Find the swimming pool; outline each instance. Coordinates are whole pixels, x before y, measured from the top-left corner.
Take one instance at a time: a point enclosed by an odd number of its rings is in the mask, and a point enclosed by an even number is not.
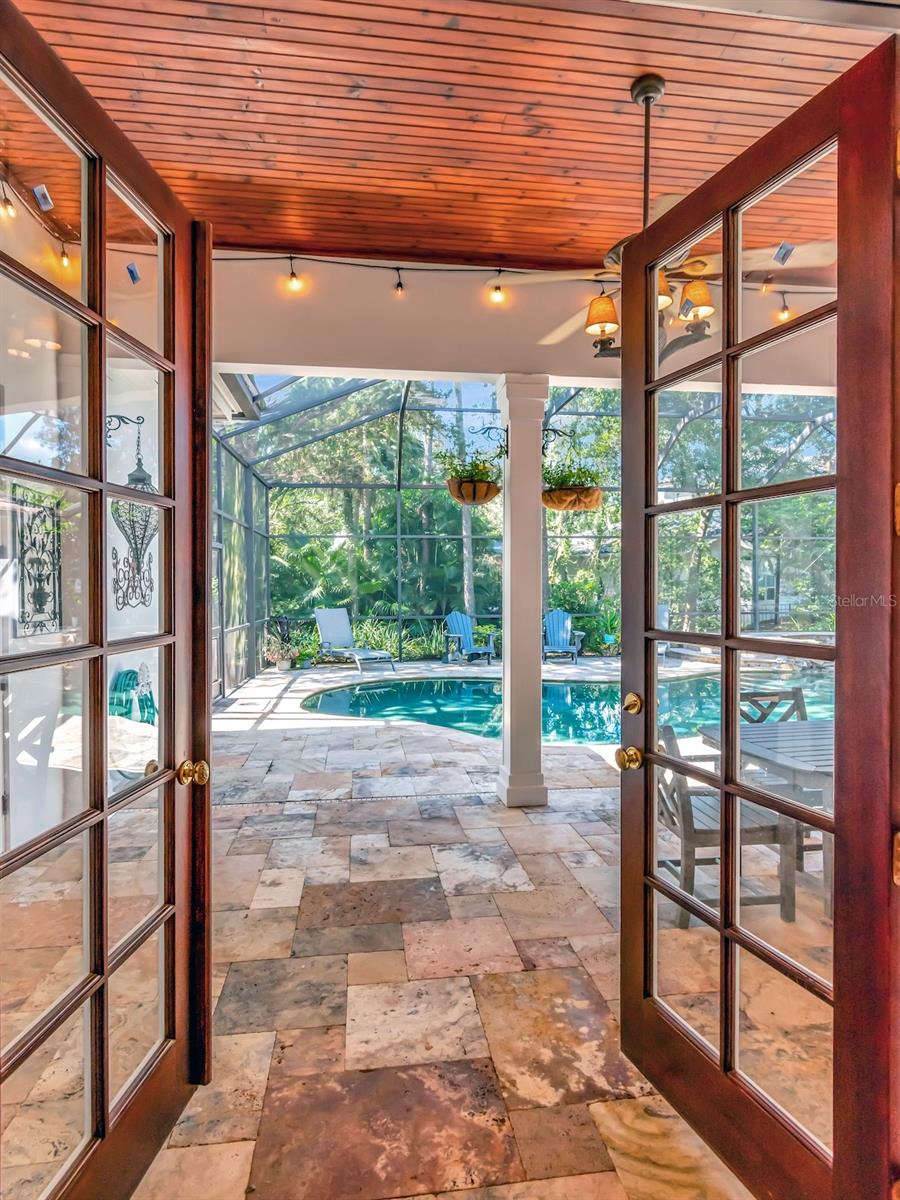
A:
[[[365,683],[318,693],[304,701],[304,708],[323,714],[421,722],[491,738],[500,737],[502,714],[501,685],[497,680],[458,679],[392,680]],[[620,687],[618,683],[555,682],[543,683],[543,740],[558,743],[617,743],[620,739]],[[659,685],[661,723],[672,724],[678,735],[694,733],[700,724],[718,721],[720,679],[710,675],[667,681]],[[802,684],[810,718],[833,716],[830,678],[814,673],[791,677],[790,684]],[[786,686],[784,681],[761,675],[753,683],[759,686]]]

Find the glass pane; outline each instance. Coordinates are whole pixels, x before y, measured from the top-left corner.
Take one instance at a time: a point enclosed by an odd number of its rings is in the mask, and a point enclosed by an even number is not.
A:
[[[254,588],[255,614],[257,619],[268,615],[268,538],[255,533],[253,541],[254,549]]]
[[[88,917],[88,833],[84,833],[39,856],[4,879],[0,888],[0,1008],[2,1015],[2,1042],[7,1045],[33,1024],[88,973],[86,929]]]
[[[740,506],[740,629],[754,634],[830,643],[834,643],[836,588],[835,564],[836,506],[833,490],[746,503]]]
[[[741,334],[742,340],[837,298],[837,149],[835,145],[804,169],[746,208],[741,215]]]
[[[720,937],[717,931],[659,893],[655,893],[654,993],[658,1000],[693,1030],[716,1052],[719,1047],[720,1003]]]
[[[836,458],[836,326],[833,320],[771,343],[739,360],[740,394],[740,463],[741,487],[751,487],[834,473]]]
[[[245,629],[232,633],[226,633],[224,642],[225,650],[225,680],[226,690],[231,690],[239,685],[248,675],[247,652],[247,638]]]
[[[657,646],[655,665],[655,686],[657,701],[657,718],[656,741],[670,756],[689,761],[694,755],[701,756],[701,764],[706,771],[718,772],[721,743],[721,670],[719,650],[677,643],[659,642]]]
[[[221,455],[221,461],[223,496],[222,506],[224,513],[237,519],[243,521],[245,516],[244,482],[245,476],[245,470],[233,454],[223,449]]]
[[[267,491],[266,486],[253,476],[252,481],[252,495],[253,523],[256,529],[265,532],[267,527]]]
[[[165,609],[164,584],[164,535],[165,511],[155,505],[116,497],[108,502],[107,525],[107,627],[110,640],[153,634],[162,631]]]
[[[106,292],[107,314],[110,321],[153,350],[163,351],[162,322],[162,296],[164,237],[119,191],[109,184],[106,189]]]
[[[46,1195],[50,1185],[89,1137],[91,1130],[90,1101],[90,1035],[89,1006],[85,1005],[74,1013],[35,1050],[4,1084],[0,1147],[3,1169],[0,1195],[6,1200],[39,1200]]]
[[[721,490],[722,442],[722,394],[721,371],[717,368],[676,384],[654,394],[656,425],[656,501],[662,503],[713,494]]]
[[[87,621],[88,561],[86,495],[74,489],[5,476],[0,476],[0,557],[3,581],[0,585],[0,643],[4,654],[22,654],[81,644],[88,640]]]
[[[83,285],[81,257],[84,166],[82,156],[5,81],[0,80],[0,110],[3,114],[2,156],[0,174],[0,249],[61,290],[77,298],[82,298]]]
[[[131,354],[111,339],[107,339],[106,381],[107,385],[106,410],[107,476],[111,482],[127,485],[144,491],[159,492],[163,490],[160,454],[163,443],[163,375],[159,370]]]
[[[75,472],[84,471],[82,438],[85,404],[86,328],[77,320],[59,310],[35,294],[0,273],[0,310],[6,354],[0,358],[0,453],[34,463]],[[0,239],[5,225],[0,218]]]
[[[162,723],[160,707],[163,702],[162,652],[159,647],[111,655],[107,660],[108,718],[108,779],[109,795],[115,795],[141,778],[157,771],[162,761]]]
[[[739,806],[741,837],[740,856],[739,922],[742,926],[803,966],[829,980],[832,976],[833,836],[756,804],[740,801]]]
[[[668,375],[720,350],[722,345],[721,323],[722,313],[722,266],[723,248],[721,222],[698,237],[694,245],[660,262],[658,297],[650,297],[657,325],[655,376]]]
[[[406,538],[401,542],[400,563],[403,582],[402,599],[404,612],[419,615],[444,615],[452,610],[465,608],[464,583],[464,559],[462,539],[418,539]]]
[[[83,716],[88,693],[88,667],[83,661],[0,675],[0,695],[2,699],[2,739],[0,743],[0,767],[6,814],[0,825],[0,853],[15,847],[76,816],[88,807],[88,738]]]
[[[830,1006],[742,948],[738,948],[739,1005],[736,1064],[741,1073],[773,1100],[779,1107],[826,1146],[831,1144],[833,1014]]]
[[[720,901],[721,801],[718,790],[687,774],[657,766],[654,770],[656,795],[655,852],[655,873],[670,884],[674,884],[696,899],[718,910]],[[708,756],[691,756],[698,766],[711,771],[718,771],[718,753],[708,752]],[[661,730],[661,749],[668,754],[679,744],[668,726]]]
[[[108,984],[109,1068],[109,1091],[111,1106],[165,1035],[164,1010],[165,1001],[164,972],[164,929],[160,929],[144,942],[113,972]]]
[[[226,520],[224,524],[224,603],[226,628],[245,624],[249,616],[248,607],[247,564],[246,560],[247,530],[244,526]]]
[[[164,804],[162,791],[157,789],[112,812],[108,819],[108,945],[113,946],[163,903],[164,831]]]
[[[653,519],[656,543],[656,614],[657,628],[683,632],[718,632],[721,626],[721,508],[716,506],[664,514]]]
[[[808,806],[833,811],[834,741],[834,664],[744,652],[739,654],[740,719],[738,725],[739,757],[739,778],[749,784]]]

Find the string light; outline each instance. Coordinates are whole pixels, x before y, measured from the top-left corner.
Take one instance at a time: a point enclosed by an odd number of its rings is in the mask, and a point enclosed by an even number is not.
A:
[[[786,322],[791,319],[792,315],[790,308],[787,302],[785,293],[781,292],[782,306],[778,313],[778,320],[781,322]]]
[[[496,282],[491,290],[490,297],[491,301],[495,304],[502,304],[506,301],[506,296],[500,283]],[[498,267],[497,272],[498,281],[502,271]]]
[[[768,274],[764,279],[760,288],[760,293],[764,295],[770,291],[773,278],[771,274]]]
[[[6,186],[5,181],[0,180],[0,209],[7,218],[14,218],[17,211],[13,202],[6,190]]]
[[[290,271],[287,282],[288,288],[295,293],[300,292],[304,286],[304,282],[301,277],[296,274],[294,267],[294,261],[293,256],[289,256],[289,261]]]
[[[395,268],[396,274],[396,283],[394,289],[395,293],[399,296],[403,296],[405,291],[400,268]]]
[[[60,263],[63,268],[68,268],[70,265],[70,260],[65,243],[61,241]]]

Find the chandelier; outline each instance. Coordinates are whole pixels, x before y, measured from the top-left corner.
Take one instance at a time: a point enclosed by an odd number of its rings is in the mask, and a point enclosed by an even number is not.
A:
[[[154,591],[152,543],[159,530],[159,511],[155,505],[147,505],[131,500],[116,499],[111,502],[110,509],[113,521],[127,544],[127,554],[121,559],[116,547],[112,548],[112,584],[115,603],[118,610],[151,606]],[[127,475],[127,486],[151,495],[158,494],[150,475],[144,468],[141,447],[141,432],[139,427],[136,438],[136,467]],[[128,423],[143,424],[143,417],[139,417]]]

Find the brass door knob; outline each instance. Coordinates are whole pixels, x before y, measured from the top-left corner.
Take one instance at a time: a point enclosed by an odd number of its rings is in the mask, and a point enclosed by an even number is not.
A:
[[[643,705],[643,701],[640,695],[632,691],[626,693],[622,703],[622,707],[624,711],[632,715],[637,715],[642,711]]]
[[[619,747],[615,752],[615,761],[620,770],[637,769],[641,767],[643,762],[643,755],[640,749],[633,746],[623,748]]]
[[[210,769],[208,763],[204,760],[196,761],[186,760],[176,769],[176,778],[178,783],[185,786],[192,783],[202,786],[209,782],[210,776]]]

